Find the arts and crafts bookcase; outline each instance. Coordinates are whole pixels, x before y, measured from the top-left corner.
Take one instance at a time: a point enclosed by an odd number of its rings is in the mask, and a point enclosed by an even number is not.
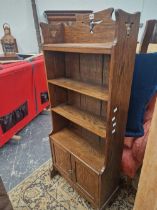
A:
[[[51,31],[55,43],[43,45],[43,49],[45,60],[51,105],[53,131],[50,135],[50,142],[53,160],[53,166],[52,177],[58,171],[69,183],[97,209],[103,209],[113,195],[114,195],[118,188],[120,172],[120,165],[123,147],[123,141],[125,130],[133,72],[140,15],[139,13],[133,14],[129,14],[119,9],[115,13],[116,20],[112,21],[113,8],[89,15],[79,15],[75,23],[71,25],[64,25],[60,24]]]

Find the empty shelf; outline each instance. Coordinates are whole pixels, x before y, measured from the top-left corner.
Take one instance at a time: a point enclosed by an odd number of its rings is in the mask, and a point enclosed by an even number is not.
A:
[[[106,88],[101,86],[88,84],[89,83],[85,83],[73,80],[64,78],[60,78],[58,79],[48,80],[49,83],[65,88],[69,89],[88,96],[93,97],[97,99],[104,100],[104,101],[108,101],[109,97],[108,90],[107,92]]]
[[[101,173],[104,167],[105,158],[103,154],[103,152],[101,146],[99,148],[95,146],[95,147],[90,145],[90,143],[85,139],[74,133],[71,129],[65,128],[60,131],[50,136],[53,141],[61,146],[66,150],[71,153],[71,154],[85,163],[91,168],[98,173]]]
[[[47,44],[43,45],[43,50],[51,51],[68,52],[85,53],[102,54],[111,54],[112,49],[113,45],[113,43],[111,42],[109,43],[69,43],[51,44]]]
[[[58,114],[59,114],[67,119],[68,119],[73,122],[77,124],[78,125],[82,126],[86,129],[94,133],[103,138],[106,138],[106,125],[105,120],[103,120],[99,117],[95,115],[89,114],[88,112],[84,111],[81,110],[72,106],[68,105],[62,105],[52,108],[52,112],[53,111]]]

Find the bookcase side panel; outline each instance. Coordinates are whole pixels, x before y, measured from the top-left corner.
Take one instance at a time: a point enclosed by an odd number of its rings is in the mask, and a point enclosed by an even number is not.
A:
[[[111,56],[111,60],[109,81],[110,85],[109,89],[110,93],[110,100],[108,105],[107,122],[108,125],[107,130],[107,143],[106,152],[107,156],[106,163],[106,167],[102,177],[101,201],[101,205],[115,192],[119,184],[119,180],[121,167],[121,162],[124,143],[125,131],[127,119],[127,115],[128,111],[132,80],[134,68],[134,64],[136,52],[137,39],[139,27],[140,13],[129,14],[119,9],[116,13],[117,24],[116,39],[115,47],[114,45]],[[127,26],[130,26],[129,32],[127,27]],[[115,128],[113,125],[116,123]]]
[[[64,77],[65,75],[65,58],[64,53],[47,51],[44,51],[45,63],[46,70],[47,74],[47,79],[49,80],[61,77]]]

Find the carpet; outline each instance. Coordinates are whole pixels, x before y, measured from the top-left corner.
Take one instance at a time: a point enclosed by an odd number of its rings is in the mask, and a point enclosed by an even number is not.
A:
[[[89,203],[84,199],[80,196],[78,194],[73,188],[71,188],[64,178],[57,174],[51,181],[50,176],[51,160],[50,160],[44,164],[22,182],[14,188],[8,193],[13,206],[14,210],[68,210],[93,210]],[[117,197],[110,206],[107,207],[106,210],[132,210],[135,197],[135,191],[132,186],[128,190],[124,180],[123,180]]]

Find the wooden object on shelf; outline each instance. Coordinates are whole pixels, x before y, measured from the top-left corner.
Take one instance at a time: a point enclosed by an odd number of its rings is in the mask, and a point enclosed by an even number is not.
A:
[[[157,45],[157,20],[148,20],[146,23],[145,29],[142,37],[139,49],[139,53],[147,53],[147,52],[149,45],[149,44],[153,43],[154,44],[156,43]],[[157,47],[156,48],[157,50]]]
[[[133,209],[136,210],[140,210],[147,209],[156,210],[157,208],[157,186],[156,188],[157,180],[157,163],[156,158],[157,160],[157,154],[156,150],[157,146],[156,136],[157,124],[157,101],[156,103],[152,121],[151,126],[150,132],[148,138],[148,142],[146,148],[143,164],[142,168],[139,182],[138,186],[138,190],[136,196],[134,207]]]
[[[61,22],[67,24],[72,24],[70,23],[76,22],[76,16],[80,14],[88,14],[94,12],[91,10],[46,10],[48,11],[44,11],[44,13],[46,17],[49,24],[55,24],[53,23],[57,24]]]
[[[16,54],[18,51],[16,40],[11,34],[11,30],[9,25],[8,23],[4,23],[3,27],[4,31],[4,35],[1,39],[1,42],[4,54],[7,57],[16,57]]]
[[[60,37],[54,36],[53,43],[43,45],[43,49],[47,74],[51,107],[53,130],[50,136],[50,142],[53,159],[54,173],[52,170],[52,176],[58,170],[60,174],[64,176],[69,183],[97,209],[103,209],[117,191],[119,186],[120,168],[123,146],[123,142],[125,131],[130,94],[133,73],[138,31],[139,25],[140,13],[133,14],[129,14],[121,10],[115,11],[116,21],[112,20],[113,8],[98,12],[89,17],[89,15],[81,15],[77,17],[76,23],[69,25],[62,25],[64,33],[60,33]],[[52,28],[53,34],[59,34],[61,29]],[[58,38],[63,41],[58,43]]]

